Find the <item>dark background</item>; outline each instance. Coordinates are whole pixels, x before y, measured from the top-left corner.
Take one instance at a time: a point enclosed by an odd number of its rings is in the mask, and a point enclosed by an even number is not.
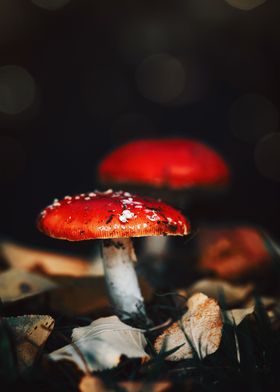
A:
[[[96,186],[96,165],[105,154],[123,142],[142,137],[186,136],[201,139],[219,150],[231,166],[233,183],[227,195],[212,201],[203,209],[204,219],[210,223],[240,221],[260,225],[280,241],[280,216],[279,212],[280,180],[279,88],[280,64],[280,5],[278,0],[268,0],[254,8],[262,0],[246,0],[247,10],[235,8],[245,0],[160,0],[150,1],[78,0],[0,0],[0,167],[1,205],[0,214],[1,236],[39,246],[72,250],[85,250],[87,245],[70,244],[46,238],[36,231],[35,222],[38,212],[56,197],[94,190]]]

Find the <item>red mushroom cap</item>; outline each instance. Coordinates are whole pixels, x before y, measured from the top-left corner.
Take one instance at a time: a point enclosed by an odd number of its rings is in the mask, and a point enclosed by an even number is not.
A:
[[[38,228],[43,232],[51,237],[75,241],[94,239],[148,236],[171,235],[187,235],[190,231],[190,224],[184,216],[178,211],[172,207],[162,202],[148,198],[143,198],[123,191],[115,192],[109,190],[105,192],[92,192],[71,197],[67,195],[62,201],[55,200],[53,204],[42,211],[38,220]]]
[[[103,160],[99,166],[99,178],[103,183],[134,184],[151,185],[155,187],[167,187],[176,189],[205,186],[222,185],[228,182],[229,178],[229,169],[221,156],[211,148],[199,141],[183,139],[141,140],[129,143],[116,149]]]

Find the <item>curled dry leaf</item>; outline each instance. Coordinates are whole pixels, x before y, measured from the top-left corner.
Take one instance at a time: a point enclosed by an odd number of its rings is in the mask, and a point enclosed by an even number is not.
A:
[[[260,300],[262,304],[266,309],[271,308],[277,305],[278,302],[279,304],[279,298],[275,297],[260,296]],[[255,304],[255,299],[254,297],[250,297],[246,303],[245,306],[246,308],[251,307],[253,307]]]
[[[168,381],[162,381],[153,383],[149,382],[144,383],[142,382],[137,382],[125,381],[127,382],[122,382],[118,384],[120,387],[124,388],[126,392],[144,392],[142,391],[151,392],[164,392],[171,388],[171,383]]]
[[[146,383],[134,381],[126,381],[124,382],[119,382],[118,385],[119,389],[126,392],[144,392],[142,391],[151,392],[165,392],[171,387],[171,383],[168,381],[154,382],[156,383],[146,382]],[[81,379],[79,385],[79,392],[113,392],[113,389],[106,387],[101,379],[98,378],[89,374],[85,374]]]
[[[15,340],[17,357],[19,368],[22,371],[32,366],[37,357],[44,345],[54,326],[54,320],[49,315],[25,315],[27,316],[9,317],[2,319],[7,323],[11,330]]]
[[[226,312],[227,316],[231,323],[236,325],[237,326],[242,322],[247,315],[253,314],[254,310],[254,306],[252,307],[241,309],[232,309]]]
[[[92,371],[108,369],[118,365],[122,355],[131,358],[141,358],[143,361],[149,358],[145,350],[147,342],[142,331],[131,327],[121,322],[117,316],[110,316],[112,317],[101,318],[93,322],[89,325],[85,327],[75,328],[72,333],[72,344],[66,346],[50,354],[50,358],[55,361],[66,359],[74,362],[84,373],[88,370]]]
[[[102,380],[96,377],[89,374],[85,374],[81,379],[79,385],[79,392],[113,392],[113,390],[106,388],[106,387],[102,381]]]
[[[257,229],[253,227],[240,226],[236,227],[230,227],[211,229],[201,229],[198,238],[200,252],[198,264],[200,269],[213,271],[216,275],[223,279],[233,280],[242,278],[246,278],[258,275],[271,267],[272,258],[266,246],[263,234]]]
[[[163,348],[166,352],[182,345],[180,348],[166,358],[167,360],[174,361],[191,358],[195,357],[195,352],[201,359],[213,353],[217,350],[220,344],[222,333],[222,318],[220,308],[215,299],[209,298],[205,295],[201,293],[197,293],[190,298],[187,303],[188,309],[179,322],[175,322],[158,337],[155,342],[155,350],[159,353]]]
[[[81,276],[94,275],[94,267],[87,260],[80,258],[53,252],[23,246],[10,242],[2,242],[0,246],[1,256],[6,263],[12,267],[35,272],[40,272],[41,274],[52,275],[60,275]]]
[[[0,274],[0,296],[1,300],[4,304],[9,303],[46,292],[53,289],[57,287],[55,283],[49,279],[36,274],[21,270],[13,268],[4,272]]]
[[[198,281],[191,286],[185,290],[186,295],[192,295],[196,293],[200,292],[219,301],[222,295],[225,302],[229,307],[241,302],[245,301],[248,297],[253,292],[254,286],[250,283],[242,285],[235,285],[222,280],[216,279],[203,279]]]

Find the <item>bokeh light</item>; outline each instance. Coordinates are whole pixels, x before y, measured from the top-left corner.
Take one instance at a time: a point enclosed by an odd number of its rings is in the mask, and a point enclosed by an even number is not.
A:
[[[273,133],[268,135],[259,141],[256,146],[255,151],[255,162],[258,169],[260,173],[264,176],[268,178],[276,181],[280,181],[280,133]]]
[[[163,52],[169,49],[169,42],[168,31],[165,25],[158,21],[137,20],[133,23],[127,24],[119,31],[117,39],[117,46],[123,58],[129,63],[136,63],[142,60],[146,57],[155,53]]]
[[[145,59],[139,66],[136,72],[136,79],[139,91],[146,98],[154,102],[161,103],[166,103],[170,102],[179,96],[184,90],[186,78],[184,68],[181,62],[176,58],[167,54],[156,54],[158,55],[153,55]]]
[[[253,142],[257,140],[265,135],[277,131],[279,120],[279,114],[277,109],[272,102],[271,102],[264,96],[256,94],[246,94],[237,99],[233,104],[230,110],[229,115],[230,126],[232,131],[235,136],[244,141]]]
[[[0,136],[0,183],[4,183],[12,181],[16,179],[20,173],[24,170],[26,159],[26,155],[21,145],[17,139],[10,137]]]
[[[8,65],[0,67],[0,112],[8,114],[18,114],[22,112],[32,105],[35,98],[36,92],[36,85],[34,80],[30,74],[23,68],[15,65]]]
[[[171,101],[166,103],[167,106],[180,106],[189,104],[197,102],[203,99],[204,96],[206,96],[209,88],[209,83],[208,74],[200,62],[190,56],[186,57],[180,57],[179,59],[184,70],[184,79],[185,79],[183,88],[180,94]]]
[[[34,4],[44,9],[49,10],[56,10],[61,8],[65,6],[71,0],[31,0],[33,4]]]
[[[267,1],[265,0],[225,0],[228,4],[235,8],[242,10],[248,11],[253,9],[265,3]]]

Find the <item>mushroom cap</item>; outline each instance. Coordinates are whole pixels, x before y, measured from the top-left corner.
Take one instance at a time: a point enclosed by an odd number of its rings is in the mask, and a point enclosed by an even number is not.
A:
[[[227,165],[223,159],[218,153],[208,146],[195,140],[181,138],[173,138],[171,139],[156,139],[135,141],[122,146],[116,149],[112,152],[100,163],[98,172],[100,180],[104,183],[119,184],[137,184],[150,185],[158,188],[165,187],[175,189],[180,189],[194,187],[224,185],[229,181],[229,170]]]
[[[38,219],[38,229],[51,237],[73,241],[96,239],[149,236],[172,235],[187,235],[190,231],[190,224],[186,218],[178,211],[172,207],[160,201],[147,198],[143,198],[123,191],[115,192],[109,190],[105,192],[96,191],[71,197],[67,196],[61,200],[55,200],[54,203],[42,211]]]

